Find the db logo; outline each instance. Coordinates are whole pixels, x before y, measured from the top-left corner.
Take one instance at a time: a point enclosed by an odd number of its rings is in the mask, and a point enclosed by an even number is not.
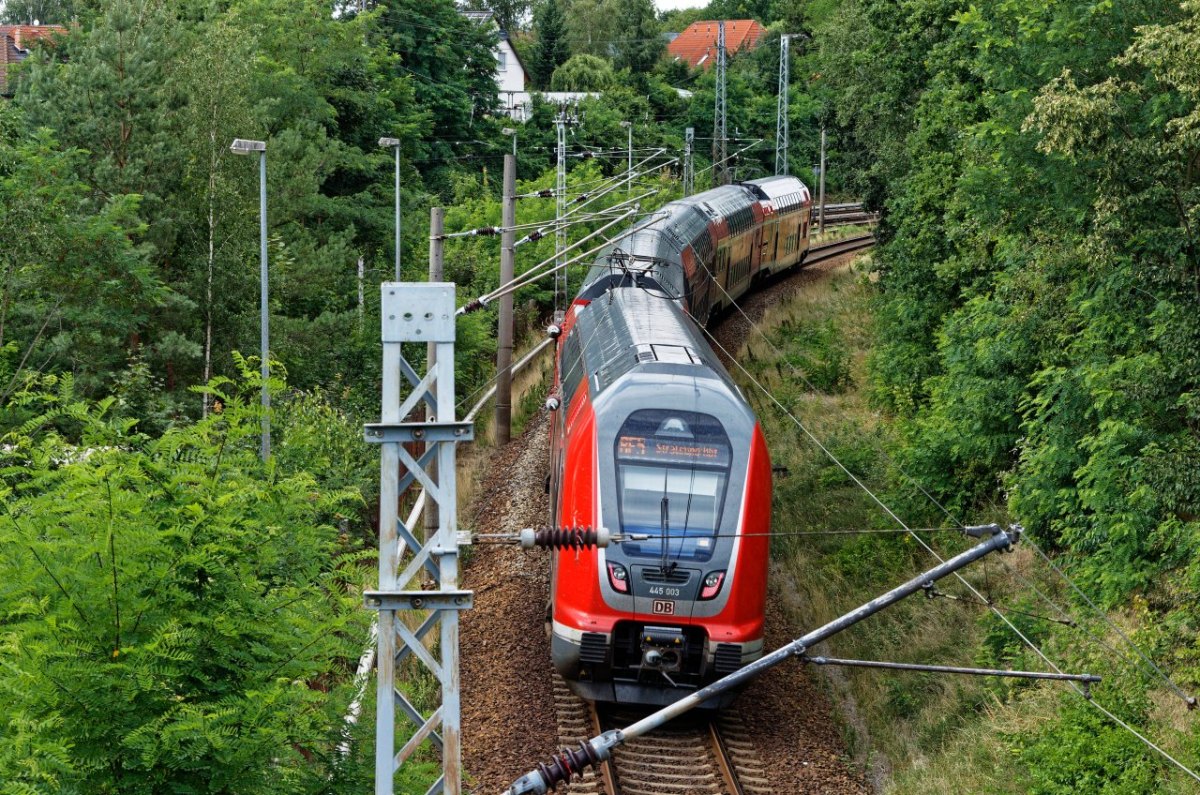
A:
[[[660,615],[674,615],[675,611],[675,602],[664,600],[653,600],[652,613]]]

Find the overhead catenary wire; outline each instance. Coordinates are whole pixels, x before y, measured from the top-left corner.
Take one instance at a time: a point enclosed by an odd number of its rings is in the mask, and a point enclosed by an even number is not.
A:
[[[1150,666],[1171,689],[1188,704],[1189,709],[1196,708],[1197,699],[1184,691],[1172,680],[1146,655],[1137,647],[1115,623],[1110,620],[1107,616],[1082,589],[1063,572],[1040,547],[1031,543],[1032,548],[1045,562],[1056,573],[1102,618],[1109,628],[1115,632],[1146,664]]]
[[[889,507],[830,451],[815,435],[738,361],[707,329],[701,326],[702,330],[709,338],[744,375],[786,416],[839,468],[890,517],[910,534],[925,550],[939,561],[945,562],[944,558],[918,535]],[[1177,759],[1096,701],[1094,697],[1072,682],[1070,686],[1086,701],[1187,775],[1200,783],[1200,776]],[[994,605],[989,604],[989,609],[1030,649],[1057,673],[1062,674],[1061,668],[1054,662]],[[983,602],[988,600],[958,572],[953,575],[973,594]]]
[[[644,223],[619,234],[564,262],[539,274],[531,274],[530,272],[554,261],[558,257],[549,258],[533,268],[524,275],[516,279],[507,286],[502,286],[484,301],[482,297],[476,300],[480,305],[476,309],[501,296],[531,284],[546,275],[554,273],[580,261],[623,238],[641,231],[658,219],[658,213],[649,217]],[[636,214],[637,210],[633,209],[609,224],[577,242],[563,252],[569,250],[606,230],[611,226]],[[462,314],[466,306],[458,311]]]
[[[515,224],[511,227],[495,226],[487,226],[443,234],[429,239],[445,240],[477,236],[497,236],[506,231],[515,231],[538,228],[542,226],[547,222],[538,221]],[[594,221],[608,216],[629,202],[622,202],[621,204],[595,211],[564,225],[569,226]],[[644,193],[643,197],[649,195]]]
[[[518,247],[524,243],[535,242],[560,228],[568,228],[575,225],[600,220],[614,212],[630,206],[637,207],[640,201],[657,194],[659,190],[654,189],[622,201],[605,209],[586,213],[579,218],[573,218],[574,213],[567,213],[562,218],[550,221],[531,232],[516,242],[513,247]]]
[[[756,146],[764,142],[765,139],[758,138],[748,145],[727,155],[726,157],[713,163],[712,166],[720,166],[732,160]],[[726,140],[735,140],[726,138]]]
[[[590,194],[583,194],[575,199],[576,206],[564,214],[561,219],[548,222],[546,226],[517,241],[513,244],[518,247],[527,242],[533,242],[556,230],[560,222],[580,211],[586,206],[608,194],[613,192],[623,185],[626,178],[626,173],[622,172],[605,180],[606,186],[602,182],[600,188]],[[673,159],[668,161],[644,172],[637,172],[636,168],[658,155],[653,155],[635,165],[634,178],[645,176],[676,161]],[[622,204],[626,204],[631,200],[626,200]],[[660,154],[666,151],[659,149]]]
[[[1163,682],[1167,687],[1185,702],[1189,709],[1195,709],[1198,700],[1185,691],[1145,654],[1108,617],[1046,554],[1027,534],[1025,540],[1031,547],[1091,608],[1103,621]],[[1104,639],[1089,630],[1071,617],[1070,613],[1045,594],[1031,581],[1001,559],[1001,565],[1061,616],[1063,620],[1046,618],[1051,621],[1076,628],[1110,651],[1138,665],[1138,661],[1116,649]],[[950,511],[914,477],[896,463],[898,472],[914,486],[958,528],[965,526],[961,519]],[[748,323],[751,330],[761,338],[777,355],[781,354],[779,347],[768,337],[724,288],[717,279],[713,278],[713,282]],[[787,362],[790,372],[796,375],[814,392],[821,392],[799,369]],[[983,596],[986,604],[992,601]]]
[[[482,308],[503,295],[521,288],[572,264],[610,244],[609,239],[604,242],[552,268],[545,267],[556,260],[559,254],[546,259],[529,269],[506,285],[502,285],[497,289],[474,299],[458,309],[457,314],[464,314]],[[637,209],[630,209],[612,221],[572,244],[561,253],[565,253],[594,238],[613,226],[629,218],[637,213]],[[626,232],[619,235],[617,239],[633,232]]]

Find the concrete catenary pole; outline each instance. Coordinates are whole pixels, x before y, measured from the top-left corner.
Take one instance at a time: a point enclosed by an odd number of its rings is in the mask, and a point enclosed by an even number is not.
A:
[[[818,223],[818,233],[823,235],[825,226],[825,193],[826,171],[826,130],[822,126],[820,136],[819,210]]]
[[[261,377],[262,381],[261,400],[263,413],[261,423],[261,457],[264,462],[270,457],[271,451],[270,411],[271,403],[269,384],[269,326],[267,216],[267,181],[266,152],[264,147],[260,154],[260,331]]]
[[[683,195],[686,197],[694,193],[694,127],[688,127],[685,131],[685,141],[683,175]]]
[[[443,207],[432,207],[430,219],[429,277],[431,284],[443,281],[444,217],[445,212]],[[435,536],[438,530],[440,518],[437,502],[427,498],[423,512],[424,537],[426,541]],[[427,370],[434,370],[437,361],[436,344],[431,342],[427,344]],[[438,476],[437,463],[435,459],[428,464],[427,471],[435,482]],[[425,413],[427,422],[433,422],[435,418],[432,411],[427,407]]]
[[[497,363],[497,388],[495,406],[495,442],[498,447],[509,443],[511,433],[511,368],[513,344],[513,292],[507,292],[499,299],[499,313]],[[514,279],[515,241],[515,158],[511,155],[504,155],[501,249],[500,258],[500,285],[506,285]]]

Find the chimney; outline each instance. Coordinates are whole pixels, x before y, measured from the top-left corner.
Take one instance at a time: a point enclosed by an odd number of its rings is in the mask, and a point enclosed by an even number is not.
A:
[[[24,49],[22,46],[22,27],[19,25],[13,27],[12,32],[12,36],[14,44],[18,49]]]

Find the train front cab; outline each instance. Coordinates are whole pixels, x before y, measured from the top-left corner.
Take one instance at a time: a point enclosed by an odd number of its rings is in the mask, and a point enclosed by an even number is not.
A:
[[[585,488],[563,488],[558,510],[561,523],[586,523],[584,516],[598,517],[605,526],[635,538],[599,551],[556,553],[553,584],[552,656],[556,667],[575,692],[588,699],[621,703],[666,704],[757,659],[762,653],[770,505],[770,464],[762,434],[752,414],[723,379],[644,373],[567,420],[562,477],[565,483]],[[724,706],[733,695],[705,706]]]

